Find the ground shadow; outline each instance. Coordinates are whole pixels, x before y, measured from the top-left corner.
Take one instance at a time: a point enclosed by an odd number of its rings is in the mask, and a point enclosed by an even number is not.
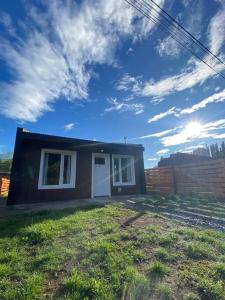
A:
[[[10,216],[0,217],[0,238],[9,237],[13,237],[17,235],[21,230],[21,229],[31,225],[37,224],[46,221],[51,221],[59,220],[70,215],[73,215],[83,211],[87,211],[94,210],[100,208],[104,206],[104,204],[90,204],[82,207],[70,208],[66,208],[59,210],[60,209],[54,210],[55,209],[42,210],[34,212],[25,212],[21,214]]]

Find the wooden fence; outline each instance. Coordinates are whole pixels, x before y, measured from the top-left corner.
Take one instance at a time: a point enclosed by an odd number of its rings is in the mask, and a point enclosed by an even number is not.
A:
[[[0,196],[8,192],[9,188],[9,182],[10,184],[9,176],[1,175],[0,176]]]
[[[146,184],[146,188],[148,192],[156,191],[163,193],[176,193],[180,194],[197,193],[201,193],[225,197],[225,160],[212,160],[198,163],[181,165],[175,166],[161,167],[149,169],[145,169]]]

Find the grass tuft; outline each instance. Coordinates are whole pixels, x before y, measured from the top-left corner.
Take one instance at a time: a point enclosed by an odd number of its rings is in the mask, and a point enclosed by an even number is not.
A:
[[[224,285],[222,281],[216,281],[216,282],[211,279],[206,277],[199,280],[198,284],[198,288],[202,296],[202,299],[225,300],[225,292]]]
[[[172,291],[169,285],[165,283],[159,283],[156,285],[155,292],[155,293],[157,297],[157,299],[164,300],[168,300],[172,299]]]
[[[185,294],[184,294],[182,298],[182,300],[200,300],[200,298],[196,293],[190,292]]]
[[[150,264],[148,269],[149,273],[150,274],[156,276],[158,276],[162,277],[166,275],[170,272],[170,269],[167,265],[160,261],[155,261]]]
[[[215,258],[215,256],[212,249],[209,245],[205,243],[196,242],[192,242],[188,244],[187,247],[186,251],[189,258],[194,259],[211,259]]]
[[[214,269],[216,274],[221,280],[225,280],[225,263],[220,263],[216,265]]]
[[[71,276],[66,279],[65,280],[62,286],[64,292],[67,298],[68,298],[69,295],[72,299],[97,299],[108,300],[112,299],[112,296],[109,289],[102,280],[98,280],[94,278],[89,278],[83,275],[84,274],[79,274],[77,273],[79,272],[75,271],[71,274]]]
[[[164,262],[172,262],[176,260],[178,256],[178,255],[174,254],[176,253],[171,253],[171,251],[166,250],[168,249],[162,248],[157,248],[155,251],[155,255],[156,259],[157,259]]]

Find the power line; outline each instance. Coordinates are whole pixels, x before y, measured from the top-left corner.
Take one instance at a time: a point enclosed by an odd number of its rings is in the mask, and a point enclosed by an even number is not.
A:
[[[183,36],[179,41],[177,38],[168,28],[169,27],[161,22],[160,23],[159,15],[162,16],[162,14],[154,8],[157,12],[157,16],[153,16],[151,9],[153,9],[153,7],[148,4],[143,0],[140,1],[143,3],[138,3],[138,1],[134,0],[125,0],[127,3],[137,10],[143,15],[147,18],[157,24],[164,29],[161,30],[169,32],[169,34],[177,43],[190,52],[198,59],[201,61],[216,73],[225,79],[224,75],[218,72],[204,60],[193,51],[194,50],[186,46],[190,46],[190,42],[194,42],[195,44],[197,43],[200,48],[204,51],[207,52],[223,64],[225,65],[222,61],[199,41],[193,36],[188,42],[183,40]],[[190,38],[190,36],[186,34],[188,33],[191,35],[185,28],[184,32],[180,30],[182,27],[174,18],[175,22],[181,26],[176,27],[172,21],[167,18],[166,20],[169,25],[173,25],[178,31],[180,33],[184,34],[184,36]],[[145,5],[144,7],[143,2],[144,1]],[[161,8],[157,5],[160,10]],[[154,0],[149,0],[152,1]],[[189,44],[184,44],[187,43]]]
[[[201,50],[205,52],[209,55],[211,55],[210,50],[208,52],[206,47],[203,47],[196,42],[196,41],[192,39],[190,40],[190,36],[184,31],[180,29],[180,28],[164,15],[154,7],[147,3],[146,2],[145,0],[139,0],[145,5],[145,9],[146,7],[148,14],[149,12],[152,18],[153,12],[151,9],[155,11],[156,11],[157,15],[153,17],[156,18],[160,26],[162,24],[162,20],[159,19],[159,16],[163,18],[168,23],[165,25],[163,24],[165,30],[169,32],[172,36],[173,33],[173,37],[175,37],[174,34],[178,34],[179,35],[179,39],[184,43],[188,43],[184,45],[186,46],[190,46],[190,42],[192,43],[192,42],[196,44]],[[171,26],[173,26],[174,29],[172,33],[171,32],[167,27],[168,25]],[[193,48],[189,48],[189,52],[191,49],[191,53],[197,57],[197,53],[193,53]],[[209,60],[216,58],[212,56],[212,57],[209,58]],[[177,39],[173,38],[177,41],[178,43]],[[224,65],[225,67],[225,64],[221,61]],[[187,39],[187,40],[185,39],[186,37]],[[219,61],[221,60],[219,59],[218,59]]]
[[[170,15],[170,14],[157,4],[154,0],[150,0],[153,4],[157,6],[160,10],[161,11],[173,22],[187,34],[193,40],[204,49],[208,52],[221,63],[225,66],[225,63],[216,55],[209,49],[200,41],[197,39],[187,30],[179,23],[177,22],[175,18]],[[148,5],[148,4],[145,0],[141,0],[144,2]]]

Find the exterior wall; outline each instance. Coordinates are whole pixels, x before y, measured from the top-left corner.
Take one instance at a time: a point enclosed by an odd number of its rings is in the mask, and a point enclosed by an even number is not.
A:
[[[112,174],[112,154],[122,154],[133,155],[135,158],[135,170],[136,186],[124,186],[119,189],[112,186],[112,175],[111,178],[111,196],[115,195],[136,194],[145,192],[144,170],[143,157],[143,148],[139,147],[133,147],[108,144],[95,144],[91,145],[87,143],[85,144],[76,143],[76,140],[69,142],[66,139],[57,141],[46,138],[41,138],[35,139],[36,135],[28,133],[22,132],[18,129],[14,153],[11,176],[11,180],[7,205],[25,203],[38,202],[61,201],[74,199],[87,198],[91,197],[92,171],[92,153],[101,153],[102,149],[106,153],[110,153],[110,164],[111,176]],[[38,183],[41,154],[41,148],[51,149],[68,150],[77,152],[76,179],[76,184],[75,188],[54,189],[38,190]]]

